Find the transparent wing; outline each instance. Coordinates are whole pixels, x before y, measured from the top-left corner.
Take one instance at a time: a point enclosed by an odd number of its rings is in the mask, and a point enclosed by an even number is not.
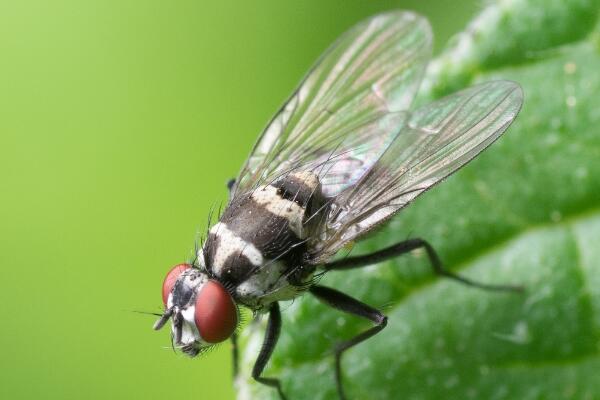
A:
[[[324,261],[338,251],[344,244],[356,239],[397,212],[419,195],[464,165],[498,138],[515,118],[521,107],[523,96],[520,85],[509,81],[493,81],[468,88],[420,108],[413,113],[381,157],[365,175],[354,185],[348,188],[333,200],[330,213],[326,216],[325,229],[317,245],[316,261]]]
[[[245,192],[297,169],[317,171],[326,196],[332,197],[360,179],[391,143],[407,116],[401,112],[409,107],[416,93],[431,52],[431,32],[428,22],[423,18],[410,12],[391,12],[372,17],[355,26],[339,38],[324,54],[304,79],[299,87],[272,120],[259,139],[237,179],[233,194]]]

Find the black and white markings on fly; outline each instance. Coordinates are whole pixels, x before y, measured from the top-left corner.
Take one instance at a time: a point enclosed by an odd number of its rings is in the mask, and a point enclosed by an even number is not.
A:
[[[260,186],[248,193],[235,197],[225,210],[218,223],[211,228],[199,258],[206,269],[235,289],[236,296],[241,303],[253,309],[261,309],[276,301],[292,299],[307,286],[315,267],[306,267],[307,239],[310,235],[313,224],[306,222],[323,203],[318,177],[315,173],[308,171],[300,171],[284,176],[271,184]]]
[[[424,250],[435,273],[475,287],[497,290],[518,290],[515,286],[489,285],[475,282],[446,269],[432,245],[422,238],[411,238],[372,253],[333,260],[334,256],[349,243],[357,241],[387,221],[428,189],[459,169],[500,137],[519,113],[524,94],[517,83],[503,80],[481,83],[414,109],[412,105],[431,54],[432,32],[427,20],[411,12],[393,11],[368,18],[345,33],[321,57],[263,132],[237,177],[228,184],[230,195],[228,205],[217,224],[212,226],[194,264],[179,264],[171,269],[163,282],[164,314],[154,327],[159,330],[170,318],[175,345],[191,356],[198,354],[216,343],[231,339],[236,360],[236,332],[239,304],[268,314],[266,334],[252,371],[254,380],[277,390],[280,398],[285,399],[283,384],[275,377],[264,377],[263,372],[276,346],[282,323],[279,302],[307,293],[335,309],[369,321],[372,326],[335,347],[335,383],[339,399],[345,399],[342,376],[342,354],[383,330],[388,318],[378,310],[346,294],[319,284],[317,278],[326,273],[363,267],[396,257],[416,249]]]

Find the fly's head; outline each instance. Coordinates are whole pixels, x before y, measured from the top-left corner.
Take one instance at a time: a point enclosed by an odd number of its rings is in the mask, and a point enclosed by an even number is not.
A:
[[[162,290],[162,295],[165,311],[161,318],[154,325],[155,330],[161,329],[170,318],[172,322],[172,335],[175,345],[188,355],[194,357],[205,349],[229,338],[236,329],[238,321],[238,309],[231,295],[220,282],[209,277],[205,272],[188,264],[178,264],[170,270],[164,280]]]

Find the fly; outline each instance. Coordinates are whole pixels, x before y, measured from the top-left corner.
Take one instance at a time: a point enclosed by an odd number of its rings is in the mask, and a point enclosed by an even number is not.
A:
[[[158,330],[171,318],[173,343],[186,354],[195,356],[225,339],[231,339],[237,356],[236,337],[240,306],[269,316],[264,342],[252,371],[254,380],[276,389],[282,399],[286,399],[279,379],[263,376],[263,371],[274,350],[281,328],[280,302],[308,293],[332,308],[372,321],[373,327],[335,347],[335,377],[339,398],[344,399],[341,363],[343,352],[384,330],[388,318],[378,310],[338,290],[320,285],[317,279],[326,272],[361,268],[418,249],[424,249],[435,273],[478,288],[517,291],[517,287],[478,283],[456,274],[445,268],[433,247],[423,238],[411,238],[370,254],[331,260],[337,252],[381,225],[418,196],[463,166],[498,138],[512,122],[520,110],[523,95],[519,84],[508,81],[492,81],[473,86],[416,109],[411,107],[431,54],[432,32],[426,19],[413,13],[395,11],[374,16],[356,25],[338,39],[321,57],[263,132],[236,179],[229,183],[230,199],[218,221],[209,231],[193,262],[176,266],[166,275],[162,290],[165,311],[154,327]]]

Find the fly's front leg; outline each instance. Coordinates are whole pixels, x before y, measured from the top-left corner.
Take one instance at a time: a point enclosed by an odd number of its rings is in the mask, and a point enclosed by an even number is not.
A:
[[[336,290],[322,286],[316,285],[309,289],[311,293],[321,301],[330,306],[344,312],[370,320],[375,326],[372,327],[350,339],[337,344],[335,348],[335,376],[338,395],[341,400],[346,399],[342,383],[341,362],[341,358],[344,352],[354,346],[368,339],[384,329],[387,324],[387,317],[374,308]]]
[[[279,379],[263,377],[262,373],[275,348],[281,329],[281,316],[279,306],[277,302],[276,302],[271,305],[269,313],[269,318],[265,335],[264,341],[252,371],[252,377],[260,383],[276,389],[281,399],[286,400],[286,398],[282,391]]]
[[[350,257],[336,261],[323,265],[324,270],[343,270],[363,267],[393,258],[419,248],[423,248],[426,252],[434,272],[438,275],[446,277],[460,282],[469,286],[476,287],[481,289],[499,291],[522,292],[524,287],[509,285],[499,285],[480,283],[456,274],[445,268],[439,257],[433,247],[425,240],[418,238],[409,239],[373,253],[365,255]]]

